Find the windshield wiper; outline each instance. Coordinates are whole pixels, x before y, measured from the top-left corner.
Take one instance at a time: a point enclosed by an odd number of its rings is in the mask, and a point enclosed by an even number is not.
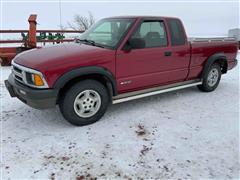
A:
[[[95,41],[86,39],[76,39],[76,41],[74,42],[81,43],[79,42],[84,42],[94,46],[105,48],[105,47],[99,44],[96,44]]]
[[[95,45],[95,41],[90,40],[86,39],[77,39],[81,42],[85,42],[88,43],[92,45]]]

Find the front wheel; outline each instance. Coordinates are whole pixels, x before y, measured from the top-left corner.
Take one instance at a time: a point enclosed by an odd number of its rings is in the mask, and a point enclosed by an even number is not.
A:
[[[219,64],[217,63],[213,63],[215,64],[212,64],[208,71],[203,75],[203,81],[202,85],[199,85],[198,87],[201,91],[208,92],[214,91],[217,87],[220,81],[221,77],[221,69]]]
[[[91,124],[99,120],[104,114],[107,108],[109,101],[109,96],[107,90],[104,85],[94,80],[85,80],[80,82],[79,82],[72,86],[64,95],[60,101],[59,106],[62,113],[65,119],[74,125],[81,126]]]

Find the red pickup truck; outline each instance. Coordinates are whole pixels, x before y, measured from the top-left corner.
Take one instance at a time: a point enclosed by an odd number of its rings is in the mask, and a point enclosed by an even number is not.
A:
[[[61,111],[66,120],[75,125],[85,125],[96,122],[103,116],[109,103],[118,103],[193,86],[197,86],[201,91],[208,92],[215,90],[219,83],[222,74],[226,74],[228,70],[234,68],[237,64],[236,58],[238,47],[238,43],[234,39],[224,38],[197,39],[188,41],[182,22],[178,18],[168,17],[152,17],[140,16],[132,17],[114,17],[102,19],[91,28],[83,34],[73,44],[63,44],[50,47],[40,48],[35,49],[24,52],[16,56],[12,63],[12,72],[5,84],[11,96],[16,97],[25,103],[35,108],[48,108],[59,105]]]

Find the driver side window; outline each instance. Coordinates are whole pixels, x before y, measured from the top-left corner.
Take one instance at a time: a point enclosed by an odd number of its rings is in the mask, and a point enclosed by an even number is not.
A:
[[[138,28],[134,34],[132,35],[131,39],[139,39],[143,40],[144,43],[145,41],[145,48],[162,47],[167,46],[167,35],[165,30],[164,23],[161,21],[144,21]]]

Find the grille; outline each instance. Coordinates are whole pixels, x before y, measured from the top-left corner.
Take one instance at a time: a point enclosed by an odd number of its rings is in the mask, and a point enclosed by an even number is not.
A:
[[[21,73],[22,73],[22,70],[15,66],[13,66],[13,68],[16,72]]]
[[[25,84],[25,79],[24,81],[25,76],[25,72],[18,67],[17,68],[14,64],[13,67],[13,72],[15,80],[16,80],[24,84]]]

